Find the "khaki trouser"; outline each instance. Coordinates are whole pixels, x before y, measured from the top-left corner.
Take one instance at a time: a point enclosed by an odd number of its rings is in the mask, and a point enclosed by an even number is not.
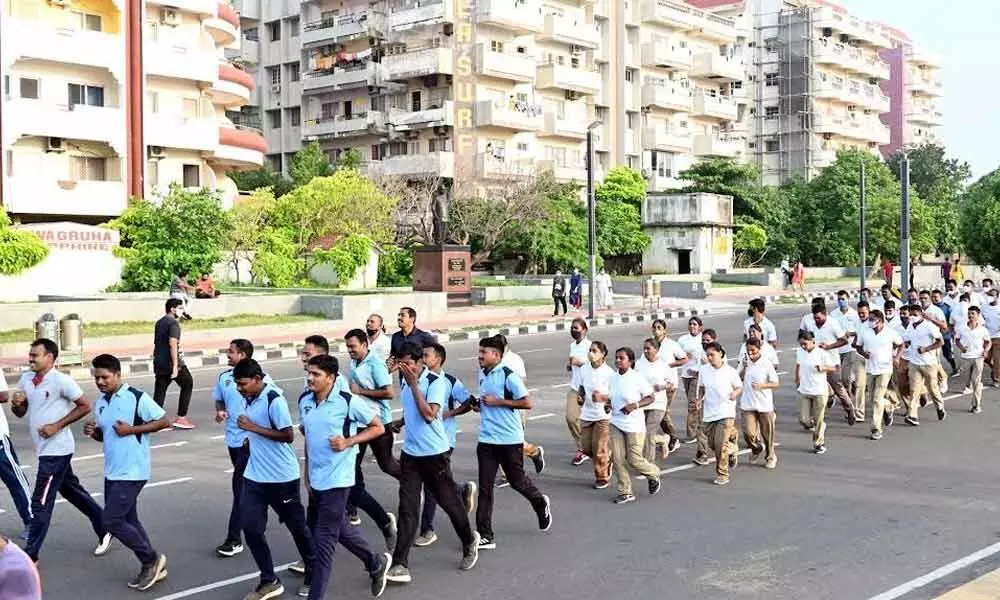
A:
[[[738,452],[738,434],[735,425],[735,419],[727,418],[711,422],[704,423],[703,425],[710,448],[715,452],[717,477],[725,479],[729,477],[729,457]]]
[[[612,425],[610,429],[611,457],[617,481],[617,491],[619,495],[627,495],[632,494],[632,484],[629,466],[648,479],[660,479],[660,471],[654,464],[648,461],[642,456],[645,433],[626,433]]]
[[[646,428],[646,432],[643,452],[643,456],[650,461],[655,461],[656,455],[657,447],[668,444],[668,439],[662,432],[660,427],[666,411],[660,410],[645,410]]]
[[[667,391],[667,407],[664,413],[660,424],[660,428],[662,432],[668,435],[673,439],[680,439],[677,429],[672,420],[671,413],[671,406],[676,395],[677,389],[676,388]]]
[[[699,381],[698,377],[682,377],[681,381],[683,385],[687,399],[687,408],[686,429],[687,439],[697,439],[697,445],[696,456],[701,457],[707,456],[709,452],[708,443],[706,436],[703,430],[703,403],[698,398],[698,387]]]
[[[855,353],[855,357],[853,365],[855,382],[854,399],[855,410],[859,420],[863,420],[866,412],[866,399],[868,395],[869,376],[866,370],[866,361],[859,355]]]
[[[868,379],[872,412],[871,428],[873,432],[882,432],[884,414],[888,411],[894,411],[894,405],[889,399],[889,394],[888,390],[892,376],[891,372],[884,374],[867,374]]]
[[[565,416],[568,429],[576,445],[576,450],[581,451],[580,434],[581,431],[580,418],[581,409],[580,398],[577,390],[571,390],[566,394]]]
[[[855,360],[858,356],[854,351],[850,351],[839,354],[843,384],[848,393],[853,396],[855,391],[856,373],[854,368]]]
[[[804,427],[813,429],[813,444],[814,448],[818,447],[825,444],[825,431],[826,427],[825,418],[827,399],[827,395],[800,395],[800,422]]]
[[[992,383],[1000,383],[1000,338],[992,338],[991,340],[992,344],[990,352],[991,377]]]
[[[744,441],[755,457],[764,451],[766,460],[776,459],[775,446],[775,422],[776,416],[775,412],[760,412],[743,410],[743,433]]]
[[[604,420],[598,421],[581,421],[580,444],[584,453],[592,459],[594,466],[595,483],[607,483],[610,478],[609,420]]]
[[[972,408],[981,407],[983,383],[982,385],[982,379],[984,364],[984,358],[981,357],[973,359],[959,358],[962,371],[961,380],[964,384],[964,388],[972,388]]]
[[[908,374],[910,385],[910,392],[907,416],[912,419],[919,419],[920,398],[925,392],[929,394],[936,408],[940,410],[944,408],[940,389],[938,383],[937,377],[940,370],[938,365],[918,365],[910,364]]]

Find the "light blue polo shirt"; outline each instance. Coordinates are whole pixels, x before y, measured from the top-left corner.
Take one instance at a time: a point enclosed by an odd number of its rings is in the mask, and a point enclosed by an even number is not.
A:
[[[519,411],[511,408],[487,406],[481,399],[488,395],[510,400],[517,400],[528,396],[528,390],[519,376],[508,368],[498,364],[491,371],[480,370],[479,377],[480,411],[481,419],[479,441],[483,443],[501,445],[524,444],[523,427]]]
[[[160,419],[165,415],[164,409],[155,403],[149,395],[135,387],[124,384],[113,394],[101,395],[92,408],[97,427],[103,433],[103,441],[105,472],[105,479],[117,481],[148,481],[150,477],[150,449],[149,434],[118,436],[113,427],[118,420],[133,425],[139,425]]]
[[[471,395],[461,380],[447,373],[444,373],[444,378],[451,387],[447,405],[442,409],[452,410],[468,401]],[[450,448],[456,447],[456,439],[458,426],[456,417],[452,416],[443,419],[445,429],[449,439]]]
[[[244,413],[246,400],[238,390],[232,374],[232,368],[220,374],[217,382],[213,388],[212,397],[214,402],[223,402],[228,416],[225,424],[225,442],[229,448],[238,448],[242,446],[247,438],[247,432],[239,428],[237,424],[238,417]],[[265,375],[263,382],[268,385],[274,385],[273,381],[269,375]]]
[[[405,381],[401,381],[400,396],[405,424],[405,437],[403,445],[403,452],[414,457],[432,456],[444,453],[450,449],[449,440],[442,418],[450,392],[450,385],[445,377],[432,373],[425,368],[418,381],[421,390],[427,403],[439,405],[439,409],[435,418],[429,424],[420,412],[413,396],[413,391]]]
[[[296,480],[300,477],[299,463],[291,443],[277,442],[254,433],[246,432],[250,443],[250,454],[244,477],[258,483],[284,483]],[[293,426],[287,402],[280,388],[270,384],[265,386],[256,398],[245,400],[245,414],[255,424],[261,427],[279,430]]]
[[[371,423],[376,416],[373,406],[365,398],[342,391],[331,390],[329,397],[317,404],[314,393],[309,392],[299,400],[300,424],[305,437],[305,443],[308,455],[309,485],[314,490],[323,491],[335,488],[351,488],[355,483],[355,460],[359,450],[355,445],[343,451],[334,451],[330,446],[329,439],[334,436],[350,437]]]
[[[366,357],[360,361],[351,360],[351,372],[350,377],[362,388],[366,390],[377,390],[392,385],[392,380],[385,363],[373,352],[369,351]],[[365,400],[377,407],[379,419],[385,424],[392,421],[391,403],[389,399],[380,400],[365,398]]]

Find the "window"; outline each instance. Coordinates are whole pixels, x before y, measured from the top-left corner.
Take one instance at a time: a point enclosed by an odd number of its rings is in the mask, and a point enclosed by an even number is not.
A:
[[[155,188],[159,183],[159,160],[147,160],[147,179],[146,183],[150,186]]]
[[[272,85],[280,85],[281,81],[281,75],[280,70],[278,66],[271,66],[266,68],[267,77]]]
[[[288,63],[286,66],[288,74],[288,80],[291,82],[295,82],[300,81],[301,77],[300,70],[300,63],[296,62]]]
[[[280,109],[266,110],[267,125],[271,129],[277,129],[281,128],[281,113]]]
[[[765,108],[765,120],[773,120],[778,118],[779,114],[779,107],[775,106],[769,106]]]
[[[529,145],[525,142],[518,142],[517,145],[517,149],[518,153],[527,153],[529,148]]]
[[[72,179],[78,181],[106,181],[106,163],[105,158],[101,157],[77,156],[71,156]]]
[[[243,30],[244,36],[245,39],[251,41],[259,41],[259,30],[255,26],[251,28],[247,28]]]
[[[158,103],[159,97],[158,92],[154,91],[148,91],[146,95],[146,108],[150,113],[154,114],[159,112],[159,108]]]
[[[504,49],[504,45],[502,41],[495,40],[491,40],[490,47],[491,51],[496,52],[500,52],[502,53]]]
[[[627,114],[627,126],[630,130],[636,126],[636,114],[631,112]]]
[[[765,140],[765,152],[773,153],[774,152],[778,152],[780,147],[779,144],[779,140],[775,139],[771,140]]]
[[[20,78],[19,85],[20,83],[20,97],[30,99],[39,99],[39,82],[37,79],[25,78]]]
[[[433,138],[429,140],[429,152],[446,152],[451,151],[451,138]]]
[[[196,119],[200,117],[200,109],[199,100],[195,98],[182,98],[182,114],[185,119]]]
[[[288,25],[289,33],[290,37],[298,37],[300,34],[300,21],[299,17],[292,17],[288,19]]]
[[[273,21],[266,24],[268,32],[268,40],[272,42],[279,41],[281,40],[281,21]]]
[[[777,52],[778,48],[778,37],[772,37],[768,38],[764,41],[765,48],[767,52]]]
[[[73,11],[73,16],[76,22],[76,26],[78,30],[86,30],[99,32],[102,31],[102,17],[99,15],[85,13],[77,11]]]
[[[301,122],[301,107],[294,107],[292,108],[286,109],[286,116],[289,126],[296,127],[300,126]]]
[[[76,84],[71,84],[68,84],[68,94],[69,98],[68,102],[71,107],[77,105],[104,106],[104,87]]]
[[[632,82],[634,79],[634,71],[631,69],[626,69],[625,74],[625,80],[628,82]]]
[[[326,121],[327,120],[333,119],[336,112],[336,102],[325,102],[321,104],[320,111],[320,120]]]
[[[773,87],[778,85],[778,73],[765,73],[765,87]]]
[[[200,165],[183,164],[182,169],[182,173],[183,187],[188,188],[196,188],[200,187]]]
[[[266,157],[269,166],[271,170],[278,173],[282,172],[282,165],[281,154],[271,154]]]

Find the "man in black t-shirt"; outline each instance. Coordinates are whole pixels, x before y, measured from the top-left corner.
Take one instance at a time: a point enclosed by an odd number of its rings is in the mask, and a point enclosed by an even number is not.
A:
[[[165,315],[156,322],[154,329],[153,369],[155,377],[154,400],[160,407],[164,406],[167,389],[172,381],[176,382],[180,388],[180,394],[177,415],[171,424],[176,429],[192,429],[196,426],[186,417],[193,392],[193,379],[184,362],[180,347],[181,330],[178,317],[183,308],[183,300],[176,298],[169,298],[165,305]]]
[[[412,342],[417,344],[422,348],[426,347],[430,344],[436,343],[436,337],[432,334],[416,327],[416,313],[414,309],[410,307],[404,307],[399,310],[397,323],[400,329],[392,335],[391,342],[391,357],[396,359],[405,343]]]

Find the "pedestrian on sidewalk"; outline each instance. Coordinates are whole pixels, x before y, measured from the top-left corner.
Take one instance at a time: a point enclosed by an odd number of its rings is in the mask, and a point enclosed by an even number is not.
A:
[[[805,274],[804,264],[799,260],[795,265],[792,272],[792,287],[793,291],[799,291],[800,293],[804,292]]]
[[[570,278],[569,285],[570,286],[569,299],[570,305],[574,307],[576,310],[580,310],[582,306],[582,288],[583,278],[578,268],[574,268]]]
[[[886,284],[891,289],[893,282],[894,271],[895,267],[890,258],[886,258],[882,266],[882,274],[885,286]]]
[[[792,273],[788,258],[784,257],[780,264],[780,270],[782,277],[782,289],[785,290],[789,287],[791,281]]]
[[[951,276],[953,265],[950,256],[946,256],[943,263],[941,264],[940,275],[942,282],[942,286],[946,287],[948,282],[951,278]]]
[[[587,364],[591,343],[587,336],[589,327],[585,319],[577,318],[571,322],[570,333],[573,340],[569,347],[569,355],[566,366],[566,371],[570,373],[570,388],[567,392],[565,406],[565,419],[576,449],[572,463],[575,467],[590,459],[583,451],[581,443],[581,429],[580,416],[583,399],[579,394],[579,390],[582,384],[581,375],[581,368]]]
[[[188,283],[186,274],[176,274],[172,279],[169,290],[169,298],[174,299],[181,300],[181,305],[180,316],[186,320],[191,320],[190,307],[192,297],[196,295],[196,288]]]
[[[417,312],[411,307],[402,307],[397,316],[398,331],[394,332],[391,338],[391,358],[396,358],[406,342],[415,342],[422,348],[432,343],[436,342],[436,337],[432,334],[416,327]],[[390,370],[394,372],[395,368],[390,359]]]
[[[551,292],[554,304],[554,311],[553,316],[558,316],[561,306],[563,315],[567,314],[566,292],[566,278],[562,275],[561,271],[557,270],[553,279]]]
[[[155,550],[138,516],[138,496],[150,477],[151,466],[149,434],[171,427],[163,410],[144,391],[123,383],[121,376],[121,365],[119,359],[109,354],[101,354],[92,360],[95,384],[102,395],[95,403],[92,418],[84,425],[84,434],[103,444],[104,460],[104,501],[103,522],[107,532],[132,551],[141,564],[140,573],[128,583],[128,587],[144,592],[166,578],[166,556]]]
[[[30,501],[31,491],[27,478],[21,466],[10,436],[10,430],[3,406],[0,406],[0,478],[9,491],[13,502],[23,523],[24,529],[21,537],[26,538],[31,519]],[[7,403],[10,399],[6,380],[0,373],[0,405]]]
[[[728,484],[730,479],[730,469],[737,465],[738,442],[738,432],[735,425],[736,404],[743,392],[743,383],[735,369],[725,361],[725,351],[719,342],[713,342],[705,345],[706,364],[702,365],[699,374],[699,398],[703,408],[703,427],[710,449],[714,451],[716,462],[716,478],[713,483],[720,486]]]
[[[654,391],[647,379],[635,371],[635,352],[629,347],[622,347],[615,351],[615,363],[616,371],[612,378],[610,386],[610,435],[611,457],[617,482],[617,495],[614,501],[616,505],[634,501],[631,470],[635,471],[647,479],[648,493],[655,496],[661,489],[659,468],[643,456],[646,427],[644,408],[652,404]]]
[[[606,364],[607,347],[603,342],[595,341],[590,344],[587,363],[580,368],[580,386],[577,392],[582,402],[580,413],[581,446],[584,453],[594,462],[594,489],[604,489],[608,487],[610,478],[610,384],[614,374],[613,369]]]
[[[193,391],[193,379],[183,359],[183,354],[180,349],[181,327],[178,319],[182,306],[182,301],[177,298],[169,298],[165,304],[165,314],[155,323],[154,330],[153,369],[155,378],[153,399],[160,407],[164,406],[168,387],[173,382],[177,383],[180,389],[177,414],[172,423],[173,427],[179,429],[192,429],[196,427],[187,417]]]

